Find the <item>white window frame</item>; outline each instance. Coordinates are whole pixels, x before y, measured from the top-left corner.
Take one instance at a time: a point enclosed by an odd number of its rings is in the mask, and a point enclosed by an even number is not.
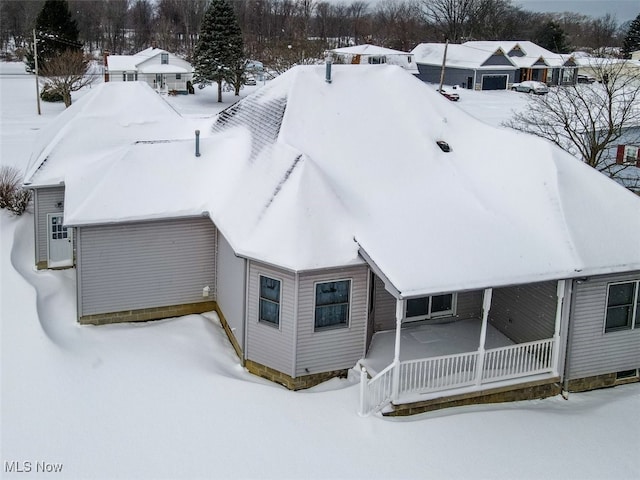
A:
[[[623,164],[628,165],[635,165],[638,160],[638,151],[640,147],[632,145],[625,145],[624,147],[623,160]]]
[[[457,293],[442,293],[444,294],[433,295],[429,295],[407,299],[405,300],[413,300],[423,298],[428,298],[428,305],[427,314],[423,315],[411,316],[407,315],[407,307],[405,304],[404,321],[409,322],[427,320],[455,316],[457,309]],[[441,296],[444,295],[452,295],[451,309],[446,311],[432,313],[432,298],[435,296]]]
[[[161,53],[161,63],[162,65],[169,64],[169,54],[167,53]]]
[[[605,300],[604,311],[603,334],[610,334],[618,332],[630,331],[631,330],[640,329],[640,324],[636,323],[636,319],[638,314],[638,304],[640,293],[640,280],[630,280],[626,281],[611,282],[607,284],[607,291]],[[623,284],[634,284],[634,295],[632,301],[631,325],[628,327],[622,327],[607,329],[607,315],[609,307],[609,301],[610,287]]]
[[[284,283],[282,279],[271,276],[266,274],[258,273],[258,298],[257,321],[259,324],[268,326],[280,330],[281,326],[282,312],[282,307],[283,287]],[[260,305],[263,300],[269,302],[276,303],[272,300],[261,296],[261,278],[263,277],[267,279],[278,281],[280,285],[278,303],[278,322],[274,323],[267,320],[262,320],[260,313]]]
[[[353,286],[353,278],[341,278],[339,279],[333,279],[329,280],[315,281],[313,285],[313,296],[314,300],[313,305],[313,312],[312,316],[313,320],[314,333],[337,330],[344,329],[349,329],[351,325],[352,306]],[[349,292],[348,307],[346,323],[342,324],[320,327],[316,327],[316,320],[315,316],[317,299],[316,294],[317,285],[331,283],[341,282],[344,281],[349,281]]]

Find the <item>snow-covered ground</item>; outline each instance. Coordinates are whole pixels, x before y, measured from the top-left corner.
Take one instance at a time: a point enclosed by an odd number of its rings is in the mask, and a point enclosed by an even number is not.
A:
[[[130,479],[263,478],[477,478],[640,479],[640,384],[632,385],[538,401],[458,408],[402,419],[357,416],[358,388],[355,379],[333,380],[308,391],[292,392],[244,372],[214,315],[195,315],[150,323],[89,327],[75,323],[74,271],[33,271],[33,215],[17,218],[0,211],[0,348],[0,442],[0,478]],[[43,115],[36,114],[34,77],[22,75],[22,64],[0,64],[0,163],[25,167],[36,132],[63,110],[63,105],[42,104]],[[510,92],[463,92],[457,106],[490,123],[499,124],[527,96]],[[222,105],[216,103],[214,89],[208,88],[193,95],[168,98],[175,108],[189,116],[212,115],[235,100],[228,94]]]

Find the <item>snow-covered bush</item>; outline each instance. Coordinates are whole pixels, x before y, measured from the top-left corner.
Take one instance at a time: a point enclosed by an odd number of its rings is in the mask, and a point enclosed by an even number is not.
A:
[[[5,209],[16,215],[20,215],[25,212],[31,199],[31,192],[23,188],[21,176],[16,168],[8,166],[2,166],[0,169],[0,208]]]

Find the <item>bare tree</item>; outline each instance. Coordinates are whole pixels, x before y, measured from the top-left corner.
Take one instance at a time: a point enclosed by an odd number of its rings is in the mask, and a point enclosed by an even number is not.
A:
[[[477,0],[423,0],[422,3],[424,15],[427,21],[435,25],[441,32],[443,36],[447,38],[452,42],[458,42],[468,37],[468,23],[476,8]]]
[[[640,140],[640,75],[629,69],[625,62],[610,60],[601,60],[590,66],[603,83],[584,84],[554,88],[547,95],[530,99],[527,109],[517,113],[504,125],[520,131],[530,133],[549,140],[599,171],[619,181],[632,190],[640,187],[637,180],[627,177],[628,168],[636,168],[635,165],[616,163],[616,148],[619,143],[637,145]]]
[[[69,107],[72,103],[71,93],[80,89],[92,83],[95,77],[89,73],[90,63],[80,51],[68,50],[57,56],[51,58],[43,68],[41,73],[45,80],[45,87],[54,92],[59,93],[62,97],[66,107]]]

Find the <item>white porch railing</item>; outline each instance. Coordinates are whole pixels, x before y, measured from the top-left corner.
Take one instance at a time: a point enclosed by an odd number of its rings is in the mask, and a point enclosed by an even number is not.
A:
[[[399,379],[398,394],[411,393],[429,393],[476,385],[480,388],[484,384],[504,380],[519,378],[553,371],[555,339],[537,341],[485,350],[481,375],[478,369],[479,351],[414,360],[402,361],[397,365],[392,363],[370,380],[363,374],[361,381],[361,414],[365,415],[379,410],[389,403],[393,396],[393,378],[397,368]]]
[[[552,371],[554,341],[552,338],[540,341],[536,341],[488,350],[485,352],[485,360],[482,379],[485,382],[503,380],[520,377],[524,375],[531,375],[548,372]]]

